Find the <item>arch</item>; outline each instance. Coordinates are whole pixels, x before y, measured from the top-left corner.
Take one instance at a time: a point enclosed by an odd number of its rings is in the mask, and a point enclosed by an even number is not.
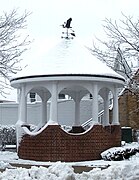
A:
[[[76,93],[80,94],[79,95],[79,98],[82,99],[86,94],[90,93],[88,89],[81,84],[77,84],[71,83],[73,84],[70,84],[63,86],[61,90],[60,89],[59,94],[62,93],[62,94],[66,94],[73,98],[74,100],[76,97]]]
[[[41,86],[35,86],[37,87],[32,87],[34,88],[30,89],[28,93],[33,92],[38,94],[42,101],[45,100],[45,101],[49,99],[50,99],[51,95],[50,91],[46,88]]]
[[[62,81],[64,82],[59,82],[58,85],[58,92],[59,94],[62,90],[66,90],[67,89],[68,91],[68,88],[72,88],[73,90],[73,87],[80,87],[82,90],[84,88],[87,92],[91,93],[92,88],[91,83],[82,81],[75,81],[77,82],[74,81],[70,82],[72,81],[66,82],[68,81]]]
[[[59,95],[61,93],[67,95],[71,97],[71,99],[66,101],[71,104],[70,109],[71,107],[72,106],[73,111],[72,115],[73,121],[72,123],[73,127],[80,127],[81,125],[80,117],[81,111],[80,113],[81,109],[81,106],[80,108],[82,98],[85,96],[87,95],[85,94],[90,94],[90,93],[87,88],[86,88],[80,84],[70,83],[70,84],[63,86],[62,87],[61,91],[59,91]]]
[[[28,100],[27,113],[27,123],[31,122],[31,124],[37,125],[37,128],[34,130],[36,131],[46,124],[48,120],[48,115],[47,115],[48,113],[47,102],[49,98],[50,100],[51,94],[47,88],[42,86],[31,86],[29,87],[28,88],[28,94],[27,92],[28,97],[27,102]],[[31,100],[30,99],[30,93],[31,95],[35,94],[36,98],[36,99],[33,104]],[[32,111],[35,113],[30,113]]]

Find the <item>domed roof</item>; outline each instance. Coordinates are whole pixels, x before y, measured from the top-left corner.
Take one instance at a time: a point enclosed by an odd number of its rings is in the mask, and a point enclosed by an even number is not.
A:
[[[102,77],[100,78],[105,77],[117,79],[124,81],[124,78],[106,65],[106,64],[102,62],[92,55],[86,47],[82,46],[75,40],[70,40],[64,39],[53,48],[45,55],[32,64],[29,64],[26,69],[25,69],[16,75],[10,82],[21,79],[51,76],[52,77],[57,76],[61,77],[62,76],[77,76]]]

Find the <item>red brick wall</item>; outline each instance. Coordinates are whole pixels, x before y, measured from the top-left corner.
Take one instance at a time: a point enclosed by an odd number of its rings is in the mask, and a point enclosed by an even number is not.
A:
[[[134,129],[139,129],[139,94],[137,92],[135,93],[130,90],[126,89],[123,93],[119,98],[119,118],[121,126],[129,126],[133,128]]]
[[[19,146],[18,150],[18,154],[20,158],[25,159],[40,161],[63,161],[68,162],[73,161],[71,162],[78,161],[93,160],[100,159],[100,153],[105,150],[111,147],[116,146],[120,146],[121,140],[121,130],[120,126],[108,126],[104,128],[103,127],[102,125],[95,125],[92,129],[87,132],[80,135],[74,134],[69,134],[65,132],[57,125],[51,125],[46,128],[43,132],[38,135],[35,136],[25,135],[22,140]]]

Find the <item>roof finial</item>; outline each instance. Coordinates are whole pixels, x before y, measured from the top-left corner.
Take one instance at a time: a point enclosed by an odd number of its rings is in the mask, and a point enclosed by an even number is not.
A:
[[[75,36],[75,31],[71,29],[73,28],[70,26],[72,19],[73,18],[69,18],[66,22],[63,23],[65,24],[60,25],[64,28],[65,28],[67,29],[63,32],[61,33],[65,36],[60,37],[62,38],[69,39],[73,39]]]

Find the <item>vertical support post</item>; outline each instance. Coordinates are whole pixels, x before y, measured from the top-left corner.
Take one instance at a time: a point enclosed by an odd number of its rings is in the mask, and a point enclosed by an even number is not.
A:
[[[92,106],[93,104],[92,109],[92,114],[93,122],[97,124],[98,124],[98,88],[97,84],[94,84],[93,87],[93,101]]]
[[[118,90],[116,87],[114,90],[113,104],[113,119],[112,124],[115,125],[119,125],[119,116],[118,103]]]
[[[21,94],[22,90],[20,88],[18,91],[18,121],[21,120]]]
[[[108,95],[106,92],[106,96],[102,99],[104,99],[104,120],[103,124],[104,126],[108,126],[109,124],[109,102]]]
[[[80,99],[79,94],[80,93],[76,92],[75,99],[75,119],[74,126],[80,126]]]
[[[42,116],[41,119],[41,123],[42,125],[46,124],[47,120],[47,101],[46,100],[42,100],[41,108],[42,114],[41,112]]]
[[[21,89],[20,95],[19,110],[19,121],[21,121],[25,123],[27,123],[27,105],[26,100],[25,89],[25,85],[23,85]]]
[[[18,147],[23,135],[24,135],[24,133],[21,127],[21,125],[25,124],[26,122],[27,124],[27,108],[26,95],[26,91],[25,93],[26,89],[24,84],[20,90],[19,106],[18,109],[19,107],[18,112],[18,120],[16,124],[16,131],[17,137],[16,135],[17,146],[17,150],[18,152]]]
[[[58,110],[57,99],[58,95],[57,88],[57,83],[55,82],[53,82],[52,87],[52,95],[51,99],[50,112],[50,121],[53,121],[58,124]]]

